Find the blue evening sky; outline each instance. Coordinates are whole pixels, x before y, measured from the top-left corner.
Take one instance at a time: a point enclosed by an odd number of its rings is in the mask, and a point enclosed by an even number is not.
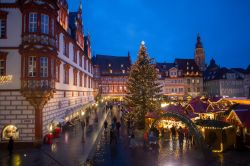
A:
[[[229,67],[241,67],[246,68],[250,63],[250,0],[83,0],[83,14],[84,30],[85,34],[89,32],[91,36],[92,52],[95,54],[120,55],[127,55],[129,50],[134,62],[136,58],[140,43],[144,40],[150,56],[156,59],[157,62],[173,62],[174,58],[193,58],[197,33],[200,32],[203,45],[206,57],[206,63],[209,63],[210,59],[214,57],[218,65]],[[80,0],[68,0],[70,11],[78,10]]]

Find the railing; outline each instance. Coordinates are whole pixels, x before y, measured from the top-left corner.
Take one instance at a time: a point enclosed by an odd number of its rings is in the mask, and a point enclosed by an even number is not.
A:
[[[23,80],[22,83],[22,89],[37,90],[50,90],[55,88],[55,82],[54,80],[46,79],[37,80],[33,79],[29,79],[27,80]]]
[[[30,45],[30,43],[35,44],[47,45],[55,48],[57,47],[57,43],[54,38],[51,37],[47,35],[43,35],[31,34],[25,34],[22,39],[22,42],[25,44],[29,43]]]

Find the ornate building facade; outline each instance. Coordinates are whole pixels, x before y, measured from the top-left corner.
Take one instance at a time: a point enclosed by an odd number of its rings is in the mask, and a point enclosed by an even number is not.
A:
[[[93,57],[94,71],[95,84],[94,89],[95,92],[100,94],[102,97],[107,98],[115,98],[121,100],[122,100],[126,93],[126,86],[128,79],[128,73],[131,66],[131,64],[130,55],[126,56],[120,56],[100,55],[95,55],[97,56]]]
[[[173,99],[186,99],[187,96],[194,97],[199,96],[203,94],[203,80],[202,73],[199,69],[194,60],[195,59],[175,59],[175,63],[157,63],[156,66],[159,76],[159,80],[158,80],[162,87],[162,94],[169,97]]]
[[[200,37],[200,35],[198,34],[196,46],[194,59],[175,59],[174,63],[156,63],[156,68],[159,74],[159,83],[161,84],[162,88],[162,94],[171,98],[178,99],[184,99],[189,96],[194,97],[199,96],[203,94],[203,72],[202,72],[205,68],[205,56]]]
[[[92,86],[93,74],[93,70],[90,51],[90,36],[84,37],[82,18],[82,8],[81,3],[77,12],[68,12],[67,0],[59,0],[51,1],[43,0],[39,1],[19,0],[8,0],[0,2],[0,24],[1,28],[0,39],[0,77],[12,76],[12,80],[5,84],[0,84],[0,124],[1,142],[6,142],[7,138],[5,134],[14,135],[16,142],[27,143],[35,143],[40,144],[43,138],[49,131],[48,125],[55,119],[58,118],[64,119],[68,114],[84,108],[88,104],[93,102],[93,90]],[[11,127],[17,130],[9,131]]]

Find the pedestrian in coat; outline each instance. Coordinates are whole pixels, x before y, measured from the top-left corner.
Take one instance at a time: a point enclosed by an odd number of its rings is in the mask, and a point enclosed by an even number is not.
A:
[[[8,148],[9,156],[12,156],[13,151],[14,143],[13,137],[11,136],[8,143]]]

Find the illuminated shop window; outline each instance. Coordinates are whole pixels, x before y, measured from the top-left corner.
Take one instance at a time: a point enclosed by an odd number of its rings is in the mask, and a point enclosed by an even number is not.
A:
[[[12,125],[9,125],[5,127],[2,132],[2,140],[9,140],[11,136],[14,140],[19,139],[19,132],[16,126]]]

